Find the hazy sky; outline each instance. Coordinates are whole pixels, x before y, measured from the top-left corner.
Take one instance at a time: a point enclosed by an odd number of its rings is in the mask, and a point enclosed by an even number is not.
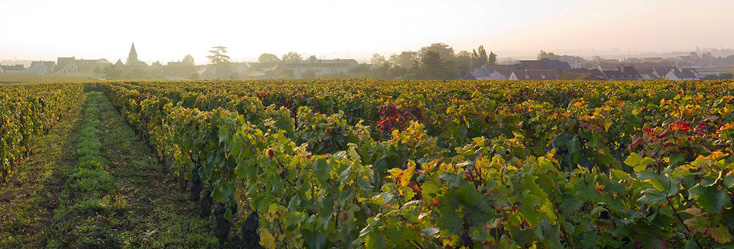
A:
[[[111,61],[126,58],[131,42],[135,42],[140,59],[148,62],[180,60],[187,54],[193,54],[197,63],[204,63],[207,49],[216,45],[228,46],[231,57],[240,60],[252,59],[265,52],[281,55],[290,51],[327,57],[363,54],[377,52],[384,54],[406,50],[416,50],[431,43],[444,42],[459,50],[468,50],[481,44],[492,51],[584,50],[618,48],[623,50],[658,51],[714,47],[734,48],[734,0],[559,0],[453,1],[431,0],[409,1],[384,0],[336,1],[273,0],[267,1],[182,1],[133,0],[117,1],[91,0],[0,0],[0,59],[54,59],[58,56],[75,56],[79,58],[106,58]]]

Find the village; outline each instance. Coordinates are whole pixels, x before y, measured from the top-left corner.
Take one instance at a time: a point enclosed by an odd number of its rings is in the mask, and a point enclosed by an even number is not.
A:
[[[416,52],[404,52],[399,55],[393,54],[389,62],[377,53],[369,63],[361,63],[354,59],[317,59],[314,55],[304,60],[296,53],[285,54],[282,60],[271,54],[263,54],[259,60],[254,62],[233,62],[227,61],[225,73],[222,73],[221,66],[213,63],[196,65],[193,58],[189,54],[180,61],[173,61],[163,64],[157,61],[149,64],[138,59],[137,51],[133,42],[125,62],[120,59],[113,63],[105,59],[78,59],[74,57],[58,57],[56,61],[32,61],[27,68],[25,64],[0,65],[0,74],[71,75],[92,75],[99,79],[167,79],[172,80],[224,78],[228,79],[317,78],[385,78],[378,73],[385,64],[391,69],[393,79],[435,79],[506,80],[680,80],[731,79],[734,66],[734,55],[716,57],[710,52],[705,52],[698,49],[686,56],[612,59],[595,58],[587,60],[580,57],[541,52],[536,60],[507,60],[497,64],[496,58],[488,60],[486,53],[478,65],[470,52],[462,51],[454,55],[452,48],[450,58],[440,57],[440,63],[451,60],[451,65],[457,69],[442,76],[428,78],[408,73],[412,69],[417,69],[423,62],[423,57]],[[408,60],[410,66],[401,69],[396,61],[406,54],[412,55]],[[464,64],[460,61],[473,60]],[[438,47],[434,43],[430,48]],[[440,42],[441,46],[450,48]],[[484,49],[480,45],[480,53]]]

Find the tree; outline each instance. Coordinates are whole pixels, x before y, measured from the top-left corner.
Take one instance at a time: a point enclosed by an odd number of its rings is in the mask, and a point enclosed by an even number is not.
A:
[[[215,46],[208,52],[212,54],[207,57],[215,67],[216,76],[219,77],[229,74],[229,68],[230,58],[227,54],[227,48],[222,46]]]
[[[289,68],[284,68],[278,73],[279,77],[279,78],[290,79],[294,78],[294,73],[295,73],[293,69]]]
[[[293,61],[297,61],[302,60],[302,59],[301,55],[295,52],[289,52],[281,57],[283,62]]]
[[[274,54],[264,53],[259,56],[258,61],[263,67],[271,68],[281,63],[281,60]]]
[[[436,52],[432,51],[426,51],[426,53],[421,56],[420,73],[417,77],[421,79],[434,80],[446,80],[455,78],[456,73],[455,68],[455,62],[452,60],[447,60],[441,59],[440,54]]]
[[[195,62],[193,56],[189,55],[187,55],[183,58],[182,62],[186,64],[186,65],[190,65],[191,66],[195,65]]]
[[[488,63],[489,58],[487,53],[483,46],[484,45],[480,45],[477,50],[478,52],[479,62],[482,64],[477,67],[479,67],[483,66]]]
[[[416,67],[419,63],[419,61],[418,52],[410,51],[403,51],[398,55],[394,54],[390,56],[389,62],[394,65],[398,67],[400,67],[404,69],[410,69]]]
[[[95,71],[104,75],[106,79],[119,79],[121,78],[123,73],[122,69],[115,66],[111,64],[97,68]]]
[[[307,70],[302,73],[301,78],[308,79],[316,78],[317,76],[315,71],[313,70]]]
[[[372,72],[371,65],[364,63],[359,63],[352,71],[356,78],[369,78],[373,77]]]
[[[474,49],[471,55],[471,68],[472,70],[478,68],[479,68],[487,64],[489,64],[489,56],[483,46],[484,45],[479,45],[478,49]],[[496,62],[496,54],[495,57],[495,61],[493,64],[497,63]],[[457,66],[461,64],[457,62]]]
[[[385,57],[376,53],[374,53],[370,61],[370,63],[376,67],[380,67],[389,62],[385,59]]]
[[[455,61],[457,69],[459,75],[464,75],[477,68],[482,66],[475,66],[480,64],[482,64],[477,62],[478,60],[473,56],[477,53],[470,53],[467,51],[460,51],[460,52],[456,54]]]
[[[564,62],[566,62],[572,65],[577,64],[586,63],[586,60],[581,57],[577,56],[566,55],[563,55],[559,56],[559,61]]]
[[[235,71],[233,71],[232,73],[231,71],[229,78],[232,79],[239,79],[240,77],[240,76],[239,72]]]
[[[195,80],[199,79],[199,75],[200,76],[198,72],[194,72],[190,74],[188,78],[188,79]]]
[[[693,59],[698,59],[700,58],[698,54],[696,52],[692,52],[688,55]]]
[[[541,50],[538,55],[537,58],[539,60],[544,59],[559,60],[560,58],[560,56],[555,54],[552,52],[546,52],[543,50]]]
[[[312,63],[314,63],[319,60],[317,58],[315,55],[311,55],[312,56],[309,56],[308,60]]]
[[[487,64],[490,65],[496,65],[497,63],[497,54],[490,52],[490,54],[488,56]]]
[[[211,48],[213,49],[208,52],[212,54],[206,57],[211,61],[212,64],[219,64],[228,63],[230,62],[230,58],[227,54],[226,56],[227,51],[227,47],[220,46],[216,46]]]
[[[723,73],[719,74],[719,76],[720,79],[729,80],[734,78],[734,74],[730,73]]]
[[[138,66],[134,66],[133,68],[128,71],[125,77],[129,79],[144,79],[149,78],[149,72],[145,68]]]
[[[454,54],[454,50],[449,45],[442,43],[434,43],[429,46],[425,47],[422,47],[420,51],[420,56],[422,57],[429,51],[435,52],[438,53],[440,58],[444,60],[453,60],[455,55]]]

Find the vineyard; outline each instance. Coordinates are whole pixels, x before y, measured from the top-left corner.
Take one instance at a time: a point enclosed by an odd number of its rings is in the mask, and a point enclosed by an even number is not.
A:
[[[48,131],[50,127],[54,125],[61,115],[65,113],[81,94],[83,89],[81,84],[64,84],[22,85],[11,85],[3,86],[0,94],[0,182],[4,182],[6,178],[10,177],[22,159],[28,156],[35,144],[36,138]]]
[[[483,81],[383,81],[343,79],[331,80],[189,81],[22,84],[0,88],[0,122],[2,179],[9,179],[35,145],[34,138],[44,133],[77,100],[85,86],[101,89],[117,110],[149,147],[164,169],[174,173],[178,187],[196,206],[198,219],[214,219],[213,231],[220,241],[233,241],[245,248],[552,248],[734,248],[734,156],[734,81],[662,81],[618,82],[546,81],[531,82]],[[90,154],[100,154],[98,145]]]

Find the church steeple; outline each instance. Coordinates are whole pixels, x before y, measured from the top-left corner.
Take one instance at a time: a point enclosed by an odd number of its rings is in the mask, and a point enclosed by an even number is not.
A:
[[[137,53],[133,42],[130,50],[129,55],[127,59],[127,63],[125,64],[129,65],[137,63],[138,61]]]

